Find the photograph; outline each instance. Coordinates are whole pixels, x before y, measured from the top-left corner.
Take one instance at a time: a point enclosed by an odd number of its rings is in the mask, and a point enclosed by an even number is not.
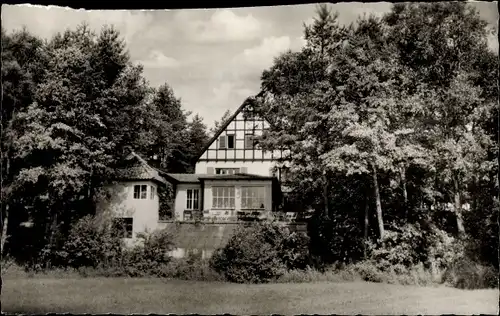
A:
[[[77,3],[1,4],[1,314],[58,314],[343,315],[499,315],[499,74],[498,1],[437,1],[433,2],[361,2],[266,4],[191,5],[153,8],[139,2],[133,7],[79,7]]]

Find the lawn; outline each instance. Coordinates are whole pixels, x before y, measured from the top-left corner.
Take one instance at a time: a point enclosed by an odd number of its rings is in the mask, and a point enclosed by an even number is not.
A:
[[[32,313],[43,314],[52,312],[61,313],[104,313],[127,314],[133,313],[186,314],[190,313],[209,314],[313,314],[481,314],[498,314],[498,290],[477,290],[471,291],[442,287],[417,287],[359,282],[337,283],[297,283],[253,285],[181,281],[177,280],[114,278],[77,278],[73,279],[53,278],[3,278],[2,311],[8,313]]]

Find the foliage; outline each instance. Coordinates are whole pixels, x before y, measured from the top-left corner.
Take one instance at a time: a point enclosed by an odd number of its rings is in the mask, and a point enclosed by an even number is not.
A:
[[[484,266],[466,257],[463,257],[456,260],[446,271],[444,275],[444,281],[449,284],[457,288],[464,289],[474,289],[493,288],[497,288],[499,284],[498,273],[498,268],[494,268],[493,266]]]
[[[283,52],[262,75],[262,96],[254,100],[252,110],[269,120],[270,128],[258,141],[267,150],[286,150],[291,175],[288,185],[306,206],[311,206],[318,214],[311,237],[312,253],[319,255],[324,248],[327,255],[320,256],[324,262],[359,260],[363,239],[378,240],[379,245],[373,255],[385,265],[409,268],[418,263],[444,268],[461,253],[455,248],[476,244],[475,256],[479,254],[483,263],[498,265],[498,202],[495,198],[498,187],[498,112],[495,106],[498,96],[498,54],[489,50],[487,43],[487,24],[470,5],[462,3],[395,4],[391,11],[380,18],[372,16],[361,17],[349,27],[337,24],[337,14],[330,11],[326,5],[320,6],[313,24],[305,26],[306,46],[298,52]],[[353,246],[349,248],[338,229],[345,229]],[[366,224],[361,220],[365,204],[368,210]],[[414,236],[418,241],[414,247],[411,240]],[[360,232],[364,224],[367,237]],[[403,227],[396,233],[393,227]],[[383,246],[384,241],[394,246]]]
[[[307,244],[307,240],[294,233],[290,233],[283,228],[273,224],[257,224],[246,227],[242,226],[236,231],[227,244],[222,248],[217,250],[210,260],[210,264],[213,269],[219,273],[223,274],[228,281],[242,283],[246,282],[255,283],[268,282],[280,276],[288,269],[305,267],[308,255],[306,251]]]
[[[209,134],[212,136],[216,134],[219,130],[227,121],[230,117],[231,117],[232,113],[230,110],[226,110],[223,115],[219,121],[214,121],[214,125],[211,129],[210,127]]]
[[[197,120],[192,124],[186,120],[189,113],[185,111],[167,83],[156,89],[150,87],[142,74],[142,66],[132,64],[124,42],[114,27],[103,27],[100,33],[94,34],[85,23],[73,29],[67,29],[45,42],[25,30],[6,34],[2,28],[2,87],[3,91],[2,112],[2,252],[6,241],[9,252],[25,261],[39,260],[39,252],[57,252],[62,245],[57,239],[56,230],[63,240],[69,232],[70,225],[85,215],[95,213],[95,201],[98,188],[111,181],[129,148],[146,157],[156,156],[162,167],[171,172],[185,172],[194,168],[193,158],[204,139],[205,127]],[[23,222],[31,222],[32,228],[26,229],[18,227]],[[23,237],[25,230],[36,236],[28,240]],[[192,142],[185,142],[187,136]],[[162,204],[166,198],[162,194]]]
[[[67,266],[74,268],[87,267],[110,266],[122,256],[123,248],[123,241],[119,234],[115,231],[113,227],[104,223],[100,223],[95,217],[89,215],[82,218],[73,225],[59,255],[64,258]]]
[[[152,275],[161,276],[164,268],[170,261],[169,251],[173,249],[173,237],[170,232],[163,230],[158,230],[150,233],[141,233],[137,235],[138,239],[137,243],[133,248],[126,251],[124,259],[122,263],[128,276],[143,276]]]

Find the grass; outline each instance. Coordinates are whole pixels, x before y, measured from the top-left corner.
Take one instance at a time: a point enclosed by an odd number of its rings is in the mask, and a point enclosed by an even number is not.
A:
[[[345,283],[339,282],[294,283],[268,284],[255,285],[158,279],[106,278],[67,278],[47,277],[25,278],[11,277],[3,277],[2,296],[2,311],[8,313],[100,313],[129,314],[136,313],[219,314],[381,314],[498,314],[498,290],[462,290],[445,287],[421,287],[371,283],[359,281]]]

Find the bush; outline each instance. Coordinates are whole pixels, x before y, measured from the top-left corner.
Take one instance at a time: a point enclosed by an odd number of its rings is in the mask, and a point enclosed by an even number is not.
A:
[[[279,277],[289,269],[304,267],[308,261],[307,243],[307,238],[301,236],[297,233],[290,234],[286,228],[271,224],[264,223],[244,227],[240,226],[225,247],[217,250],[212,257],[210,261],[210,266],[217,272],[222,274],[228,281],[241,283],[246,282],[257,283],[268,282]]]
[[[461,289],[474,289],[493,288],[497,288],[499,280],[498,277],[498,270],[491,266],[486,266],[478,263],[466,257],[463,257],[456,260],[446,271],[444,275],[444,282]]]
[[[63,258],[67,265],[74,268],[87,267],[96,267],[100,265],[108,266],[121,257],[123,246],[123,241],[110,225],[99,223],[93,216],[85,216],[73,225],[66,240],[63,245],[62,250],[58,252],[60,257]]]
[[[176,259],[171,261],[167,267],[167,269],[164,273],[165,277],[169,277],[177,279],[197,281],[207,281],[211,282],[216,281],[224,281],[224,277],[215,271],[211,268],[208,260],[203,260],[199,258],[191,257],[186,258]]]
[[[137,235],[139,239],[137,244],[131,249],[127,249],[124,253],[124,257],[122,261],[122,265],[126,275],[134,277],[141,276],[164,276],[163,273],[167,264],[170,262],[171,258],[168,253],[174,246],[172,234],[165,230],[158,230],[151,233],[141,233]]]
[[[297,283],[320,282],[340,282],[360,280],[361,279],[357,273],[352,269],[340,269],[342,270],[326,269],[325,271],[321,271],[309,267],[304,270],[290,270],[286,272],[278,278],[277,282],[282,283]]]

